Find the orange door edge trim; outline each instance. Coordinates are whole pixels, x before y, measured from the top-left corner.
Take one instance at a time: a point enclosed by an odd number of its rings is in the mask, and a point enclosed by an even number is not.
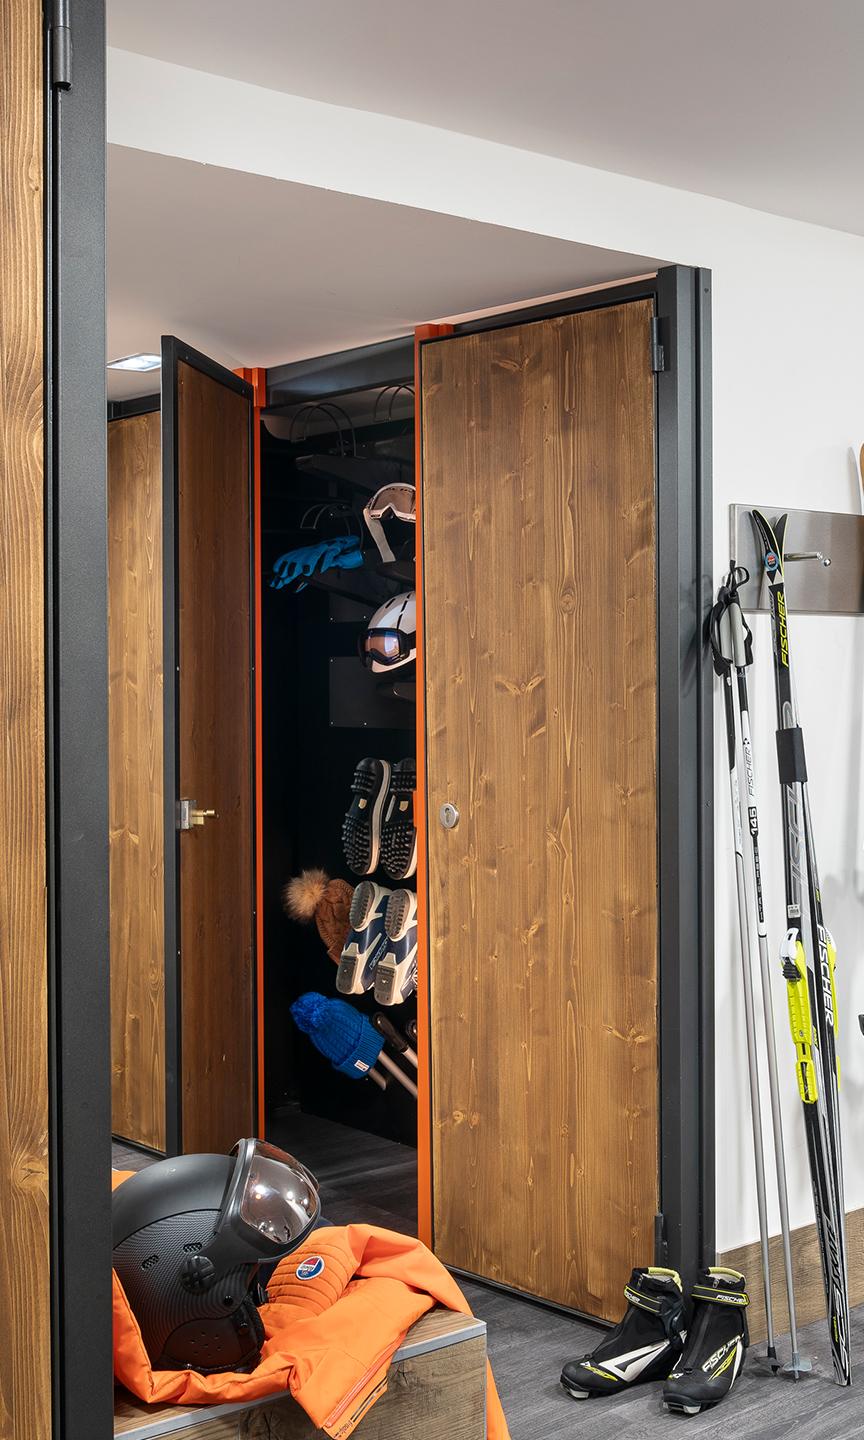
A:
[[[261,411],[266,402],[266,369],[261,367],[239,369],[236,373],[253,387],[253,523],[252,546],[253,550],[254,616],[253,649],[254,679],[253,689],[255,762],[254,766],[255,862],[255,898],[256,1046],[256,1134],[263,1139],[265,1132],[264,962],[264,907],[263,884],[264,863],[263,814],[263,722],[261,597],[262,591],[261,520]]]

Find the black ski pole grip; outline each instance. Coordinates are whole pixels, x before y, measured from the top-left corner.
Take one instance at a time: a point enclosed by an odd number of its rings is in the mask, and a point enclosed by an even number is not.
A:
[[[405,1038],[385,1015],[377,1011],[372,1018],[374,1026],[389,1044],[399,1053],[404,1054],[409,1047]]]
[[[808,779],[803,739],[803,732],[799,725],[777,731],[776,735],[780,783],[787,784],[805,783]]]
[[[734,661],[734,651],[732,641],[732,622],[729,617],[729,605],[726,605],[720,613],[719,637],[720,647],[720,654],[724,661]]]
[[[734,666],[739,669],[744,668],[752,662],[752,651],[748,645],[742,613],[736,592],[729,604],[729,619],[731,639],[732,658]]]

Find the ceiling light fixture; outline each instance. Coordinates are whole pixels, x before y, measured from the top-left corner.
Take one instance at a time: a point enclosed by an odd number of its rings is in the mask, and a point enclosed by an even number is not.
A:
[[[114,370],[145,372],[161,368],[161,355],[149,353],[138,353],[116,359],[107,363],[107,368]]]

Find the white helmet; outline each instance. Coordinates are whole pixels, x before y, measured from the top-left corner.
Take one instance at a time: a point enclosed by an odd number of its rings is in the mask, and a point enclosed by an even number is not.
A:
[[[360,634],[359,645],[360,655],[366,665],[374,672],[384,672],[407,665],[416,658],[416,598],[414,590],[397,594],[383,604],[374,614],[367,629]]]

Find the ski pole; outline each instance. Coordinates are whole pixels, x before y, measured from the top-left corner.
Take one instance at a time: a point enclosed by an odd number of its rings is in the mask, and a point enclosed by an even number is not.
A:
[[[418,1096],[417,1086],[400,1068],[395,1062],[390,1059],[382,1049],[377,1062],[387,1070],[403,1087],[416,1100]]]
[[[766,1320],[768,1358],[773,1363],[777,1361],[773,1317],[762,1126],[753,990],[751,937],[746,890],[740,793],[737,759],[737,734],[732,675],[735,660],[728,588],[722,585],[710,621],[710,633],[715,671],[723,680],[735,863],[735,871],[739,928],[754,1158]]]
[[[382,1012],[376,1012],[372,1018],[372,1023],[378,1031],[396,1052],[402,1054],[409,1063],[416,1069],[418,1068],[418,1058],[416,1052],[409,1044],[405,1037]]]
[[[727,582],[733,655],[737,681],[737,699],[746,792],[748,825],[751,841],[752,872],[756,905],[756,922],[768,1070],[769,1092],[787,1301],[789,1315],[792,1358],[786,1369],[797,1380],[799,1373],[810,1370],[810,1361],[802,1361],[799,1350],[794,1292],[785,1151],[780,1100],[769,952],[759,845],[759,829],[754,760],[750,726],[747,669],[752,663],[752,637],[741,610],[738,587],[749,580],[749,572],[733,565]]]

